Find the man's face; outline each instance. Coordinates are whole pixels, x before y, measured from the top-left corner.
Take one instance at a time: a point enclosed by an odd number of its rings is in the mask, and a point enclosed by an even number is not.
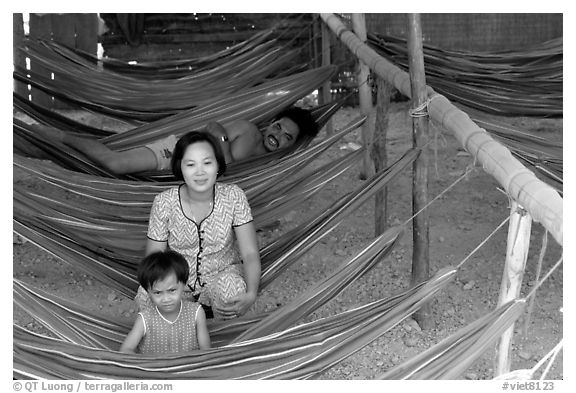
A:
[[[296,123],[292,119],[286,118],[281,118],[268,126],[263,134],[263,144],[267,151],[271,152],[280,149],[289,147],[293,145],[298,137],[299,129]]]

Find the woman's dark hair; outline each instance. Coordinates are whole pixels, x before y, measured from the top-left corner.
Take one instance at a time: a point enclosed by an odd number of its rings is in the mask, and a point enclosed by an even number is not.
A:
[[[189,276],[189,266],[184,256],[177,252],[172,250],[153,252],[145,257],[138,266],[137,273],[137,277],[138,281],[143,288],[148,291],[153,286],[156,281],[164,279],[171,273],[175,274],[178,282],[187,283]]]
[[[182,136],[178,141],[175,146],[172,158],[171,159],[171,168],[173,174],[177,180],[183,180],[183,177],[181,167],[181,162],[187,147],[194,143],[203,142],[209,143],[213,148],[218,166],[218,177],[225,173],[226,167],[225,157],[218,141],[215,137],[207,132],[197,131],[191,131]]]
[[[295,122],[299,129],[297,140],[304,138],[306,136],[312,139],[318,134],[319,130],[319,126],[312,116],[310,111],[302,108],[296,107],[290,107],[279,113],[275,118],[277,120],[284,118],[288,118]]]

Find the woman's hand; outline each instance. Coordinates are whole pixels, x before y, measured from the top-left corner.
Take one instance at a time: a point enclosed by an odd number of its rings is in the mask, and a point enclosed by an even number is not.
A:
[[[222,315],[223,319],[230,319],[238,317],[244,315],[256,300],[256,293],[243,293],[233,297],[228,301],[224,303],[219,307],[213,303],[213,308],[215,308],[215,311]]]

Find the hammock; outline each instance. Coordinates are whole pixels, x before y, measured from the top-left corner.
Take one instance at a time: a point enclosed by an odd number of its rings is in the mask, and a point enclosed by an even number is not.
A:
[[[295,22],[300,22],[310,14],[304,14],[288,15],[270,28],[257,32],[246,40],[214,53],[195,58],[148,61],[140,61],[134,63],[108,57],[98,59],[95,55],[51,41],[45,42],[61,55],[89,68],[94,67],[94,64],[101,64],[105,70],[109,70],[139,78],[162,79],[183,77],[191,73],[216,67],[268,40],[274,39],[278,40],[287,34],[278,31],[288,23],[289,26]],[[297,37],[308,33],[313,23],[309,21],[308,26],[304,25],[301,30],[291,41],[293,43]]]
[[[20,183],[14,186],[14,231],[27,239],[41,239],[37,244],[60,258],[79,261],[86,271],[123,293],[137,284],[131,276],[142,254],[149,212],[155,195],[177,183],[130,182],[96,177],[67,171],[38,161],[15,156],[14,165],[42,180],[82,196],[92,198],[96,203],[88,211],[83,200],[70,199],[64,203],[59,200],[30,192]],[[342,137],[362,124],[365,118],[360,118],[330,138],[305,150],[295,152],[291,155],[268,166],[244,172],[241,178],[226,178],[222,180],[236,182],[245,189],[251,204],[257,228],[271,223],[301,202],[319,191],[321,187],[358,161],[362,151],[357,151],[318,169],[305,178],[300,177],[288,182],[280,181],[296,174]]]
[[[118,131],[107,130],[91,126],[75,120],[67,116],[50,109],[47,109],[21,96],[17,93],[13,91],[13,107],[15,111],[23,113],[39,123],[72,133],[84,136],[102,137],[112,135]],[[128,122],[122,122],[128,128],[132,128],[142,123]],[[23,126],[27,126],[27,123],[20,121]],[[107,116],[101,115],[102,120]]]
[[[449,282],[458,270],[446,268],[436,273],[434,277],[398,295],[370,303],[332,316],[289,328],[281,328],[294,322],[292,311],[300,309],[301,302],[307,305],[301,315],[312,311],[325,302],[313,299],[331,299],[328,288],[334,297],[383,255],[383,240],[399,234],[397,227],[384,233],[354,258],[340,267],[329,277],[275,312],[267,315],[209,324],[210,334],[218,344],[216,348],[191,355],[181,354],[162,357],[120,354],[109,350],[109,346],[95,346],[92,341],[102,344],[102,338],[110,338],[107,344],[116,349],[130,327],[111,320],[92,317],[91,312],[69,302],[31,288],[16,281],[14,287],[14,300],[58,335],[58,339],[32,333],[14,324],[14,378],[107,379],[278,379],[313,378],[381,336],[417,310]],[[381,375],[380,379],[410,378],[415,379],[454,379],[463,373],[521,314],[524,308],[521,302],[510,302],[478,320],[421,354]],[[238,339],[236,343],[223,344],[217,337],[226,329],[246,332],[246,336],[257,334],[257,339]],[[273,331],[264,336],[262,330]]]
[[[43,45],[47,46],[54,52],[68,60],[89,69],[101,71],[102,69],[116,73],[128,75],[133,78],[145,79],[149,78],[154,80],[163,79],[171,79],[184,77],[196,72],[213,68],[233,60],[267,41],[271,41],[276,27],[273,27],[256,33],[248,39],[217,52],[207,55],[195,58],[152,61],[139,61],[135,63],[107,57],[99,58],[93,54],[53,41],[41,41]]]
[[[523,132],[511,126],[493,120],[489,120],[479,114],[473,114],[473,119],[479,126],[484,128],[496,139],[509,149],[513,155],[519,159],[526,167],[533,170],[542,180],[561,193],[563,189],[563,143],[551,141],[545,138],[529,132]]]
[[[116,264],[120,264],[119,269],[126,270],[120,266],[128,263],[132,274],[144,249],[149,208],[136,217],[130,209],[124,209],[120,206],[86,209],[85,199],[79,201],[73,199],[63,202],[58,199],[30,193],[18,187],[14,190],[15,221],[43,233],[47,236],[60,234],[63,242],[95,253],[99,258],[106,257]],[[328,182],[359,161],[362,152],[358,151],[347,155],[340,160],[320,168],[304,180],[298,179],[290,185],[290,192],[280,196],[273,196],[271,200],[255,205],[253,212],[257,228],[271,223],[317,192]],[[13,230],[20,232],[16,223]],[[19,233],[28,239],[27,234]],[[126,286],[120,282],[120,287]],[[98,271],[91,274],[98,275]]]
[[[511,116],[561,117],[563,113],[563,38],[559,38],[519,50],[491,52],[473,52],[444,50],[424,43],[424,58],[426,73],[426,83],[451,101],[491,114]],[[379,54],[405,71],[409,70],[406,40],[371,32],[368,36],[368,44]]]
[[[243,347],[253,342],[261,342],[256,346],[264,350],[265,348],[270,356],[276,356],[278,361],[285,363],[286,359],[282,354],[270,355],[272,348],[267,337],[261,337],[264,332],[275,330],[289,323],[290,320],[295,321],[322,305],[351,283],[355,277],[362,275],[374,263],[380,260],[383,255],[388,252],[390,248],[383,249],[384,244],[389,244],[396,238],[400,232],[396,229],[387,232],[369,246],[368,250],[361,253],[350,262],[344,265],[342,269],[336,271],[332,277],[318,286],[319,289],[311,290],[301,296],[303,298],[294,303],[300,306],[298,312],[294,312],[291,308],[283,308],[263,319],[261,323],[257,324],[253,321],[249,323],[253,328],[244,329],[244,334],[262,338],[258,340],[242,341],[239,345]],[[291,254],[292,261],[298,260],[298,257],[322,237],[337,225],[343,214],[349,213],[357,207],[361,205],[403,168],[409,165],[417,156],[417,152],[412,151],[399,160],[394,169],[379,173],[353,194],[341,201],[337,201],[332,208],[328,209],[309,223],[283,237],[283,247],[274,246],[275,248],[284,254]],[[58,328],[67,327],[65,335],[82,336],[87,340],[92,338],[85,338],[95,328],[95,337],[100,337],[98,342],[103,345],[101,338],[106,336],[108,340],[116,340],[105,332],[114,331],[108,324],[104,324],[104,331],[98,328],[98,323],[94,324],[95,319],[91,316],[82,317],[77,315],[67,321],[59,320],[55,322],[50,321],[49,311],[51,307],[41,306],[36,308],[35,303],[29,296],[27,300],[22,300],[30,290],[26,290],[14,298],[20,305],[35,315],[39,312],[44,315],[36,317],[45,325],[55,327],[57,332],[62,331]],[[336,335],[337,341],[331,345],[344,346],[349,351],[359,349],[358,343],[365,345],[370,342],[368,333],[376,334],[373,327],[369,327],[371,323],[378,323],[391,327],[400,321],[383,318],[379,321],[368,321],[365,316],[361,316],[355,322],[362,321],[362,326],[338,328],[342,330],[344,334],[350,336],[350,342],[343,342],[341,335]],[[15,345],[24,352],[16,351],[15,364],[29,363],[23,366],[26,371],[16,373],[20,378],[25,375],[32,376],[30,367],[43,368],[49,364],[40,365],[41,362],[34,362],[30,363],[24,361],[26,349],[33,334],[22,330],[22,337],[15,337]],[[286,261],[286,257],[278,258],[272,265],[265,262],[268,257],[274,253],[263,249],[263,278],[262,283],[265,287],[267,281],[267,273],[271,271],[278,275],[278,266]],[[234,330],[238,330],[238,324],[245,325],[246,321],[234,321],[228,326],[220,324],[213,333],[216,339],[226,332],[225,336],[230,336],[230,326]],[[304,332],[291,333],[288,343],[283,342],[280,347],[302,343]],[[53,346],[60,344],[44,337],[38,336],[40,340],[48,340],[48,347],[44,347],[47,352],[52,352]],[[333,323],[350,325],[353,320],[346,315]],[[74,326],[76,321],[83,318],[92,328]],[[323,327],[310,334],[310,339],[317,341],[318,337],[317,331],[328,332],[327,328]],[[334,358],[335,354],[328,350],[326,355],[331,359],[325,368],[339,360]],[[69,304],[63,308],[75,314],[79,313]],[[287,253],[285,249],[287,244],[292,244],[291,252]],[[202,371],[202,378],[215,378],[215,376],[208,376]],[[19,335],[20,328],[15,327],[15,336]],[[50,365],[59,368],[54,361],[49,361]],[[276,371],[274,377],[284,377]],[[290,374],[286,374],[291,378],[295,377],[292,370]],[[126,326],[116,329],[125,332]],[[326,340],[320,340],[321,346],[325,345]],[[220,378],[231,378],[220,373]],[[233,367],[236,373],[240,372],[239,368]],[[413,311],[404,314],[399,318],[403,318]],[[318,363],[314,361],[314,367],[319,368]],[[188,374],[182,377],[192,378],[192,376]],[[247,367],[253,373],[254,367]],[[243,350],[241,352],[244,356],[248,353]],[[298,231],[302,236],[294,236]],[[266,341],[267,345],[262,346],[262,342]],[[377,331],[377,336],[384,332]],[[41,298],[46,299],[45,295],[40,295]],[[219,363],[223,358],[219,355]],[[224,356],[228,357],[226,349]],[[79,349],[73,345],[71,348]],[[127,376],[122,372],[123,378]],[[63,367],[68,370],[68,365]],[[119,354],[112,354],[113,357]],[[163,360],[162,364],[167,365]]]
[[[130,216],[136,217],[143,216],[142,220],[136,223],[145,223],[154,197],[158,193],[181,183],[180,181],[156,182],[133,181],[116,179],[111,179],[65,170],[57,166],[35,160],[14,155],[14,165],[32,175],[64,190],[92,199],[96,202],[105,204],[103,208],[94,212],[100,217],[106,217],[112,215],[120,218],[126,222],[131,222]],[[218,180],[226,182],[234,182],[243,188],[251,202],[255,204],[262,204],[286,193],[292,188],[296,188],[296,183],[290,183],[276,190],[282,184],[282,180],[288,180],[291,176],[296,175],[314,160],[343,137],[363,124],[365,116],[352,121],[345,127],[332,136],[317,144],[291,153],[284,157],[263,165],[254,166],[230,175],[223,176]],[[325,176],[330,170],[322,172],[316,170]]]
[[[442,273],[429,281],[392,298],[380,300],[339,314],[260,337],[188,355],[182,354],[161,357],[123,354],[35,334],[14,326],[14,378],[111,379],[281,379],[311,378],[373,341],[414,312],[449,281],[453,273]],[[344,266],[361,268],[381,256],[383,242],[390,234],[384,234],[371,244],[362,255]],[[328,280],[344,279],[349,272],[341,266]],[[321,295],[322,282],[298,299],[313,294]],[[260,326],[256,322],[252,328]]]
[[[14,190],[15,206],[20,207],[17,211],[17,216],[22,212],[24,220],[31,215],[44,220],[52,221],[58,218],[59,222],[45,222],[47,228],[58,227],[64,225],[72,238],[82,235],[82,229],[77,228],[88,226],[87,219],[99,233],[88,232],[85,236],[93,242],[99,238],[94,247],[101,250],[103,245],[112,250],[117,249],[120,238],[123,251],[128,247],[134,256],[141,255],[148,217],[153,199],[156,194],[178,183],[163,184],[155,183],[129,182],[110,179],[96,178],[92,176],[70,172],[38,161],[15,156],[15,165],[40,179],[86,198],[92,198],[96,203],[92,204],[91,211],[87,211],[82,200],[70,199],[66,203],[30,192],[22,185],[16,184]],[[252,173],[243,179],[231,179],[245,189],[250,202],[254,205],[253,212],[258,226],[268,223],[283,214],[301,201],[301,196],[307,197],[318,191],[318,188],[350,166],[359,156],[360,152],[343,158],[340,163],[334,162],[317,170],[306,179],[298,179],[284,183],[283,179],[295,174],[344,135],[359,126],[364,119],[359,119],[332,137],[315,146],[278,161],[273,165]],[[47,207],[52,210],[52,214],[45,215]],[[105,241],[101,235],[111,238]]]
[[[135,79],[124,75],[114,75],[109,72],[96,72],[58,58],[54,59],[50,57],[50,53],[42,53],[41,46],[28,43],[26,54],[34,64],[40,64],[54,73],[54,79],[42,75],[32,70],[15,69],[14,76],[19,81],[41,89],[48,94],[65,99],[82,107],[97,108],[103,112],[139,120],[149,121],[156,120],[211,101],[216,97],[225,97],[261,83],[268,77],[275,74],[298,54],[297,50],[285,51],[271,46],[275,43],[271,42],[254,49],[232,64],[227,63],[194,76],[156,81]]]
[[[203,129],[208,122],[215,121],[225,123],[240,119],[248,120],[262,126],[281,111],[312,91],[335,73],[335,67],[322,67],[264,84],[224,99],[216,99],[211,103],[121,133],[99,139],[113,150],[121,150],[143,146],[156,140],[173,134],[179,136],[189,131]],[[101,176],[135,179],[142,178],[149,180],[156,179],[160,180],[167,175],[160,172],[152,172],[136,176],[116,176],[97,166],[79,153],[62,144],[37,135],[26,123],[15,119],[14,136],[15,150],[30,154],[30,145],[41,151],[49,158],[70,169],[74,169],[77,163],[78,169]],[[228,166],[227,173],[239,172],[243,167],[266,163],[310,143],[312,138],[303,138],[301,144],[282,151],[271,153],[256,159],[249,159],[241,163],[234,163]],[[324,125],[330,117],[344,103],[344,99],[312,109],[313,116],[320,126]],[[42,120],[41,114],[35,112],[35,119]]]
[[[225,346],[191,356],[176,355],[165,358],[132,356],[95,348],[116,348],[130,327],[92,315],[67,301],[58,300],[16,282],[14,300],[61,339],[55,339],[35,334],[14,325],[14,378],[58,378],[73,379],[106,378],[186,379],[197,378],[217,379],[248,378],[312,378],[376,339],[415,311],[448,281],[455,272],[440,271],[433,279],[391,299],[385,299],[327,318],[292,328],[288,327],[330,300],[370,268],[371,264],[382,258],[384,237],[397,239],[398,228],[382,235],[351,261],[345,264],[332,275],[274,313],[209,325],[211,334],[217,344]],[[310,239],[300,239],[292,249],[297,250],[302,245],[312,246]],[[359,206],[372,196],[366,194],[363,199],[351,198]],[[480,354],[477,350],[471,357],[468,353],[466,359],[471,362]],[[326,210],[332,214],[341,209],[341,202],[337,202],[338,207]],[[411,152],[411,158],[404,165],[411,163],[416,155]],[[271,268],[265,264],[265,275]],[[305,228],[303,233],[311,233],[310,228]],[[328,227],[326,234],[338,223]],[[380,186],[371,186],[375,192]],[[285,237],[292,240],[291,233]],[[436,361],[444,360],[441,355]]]

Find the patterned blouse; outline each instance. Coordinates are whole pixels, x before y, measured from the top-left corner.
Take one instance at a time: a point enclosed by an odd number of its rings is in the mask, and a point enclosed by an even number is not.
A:
[[[196,317],[200,304],[188,301],[181,301],[181,306],[179,314],[175,321],[171,322],[165,319],[155,307],[144,308],[138,315],[143,319],[145,330],[145,334],[138,346],[137,352],[144,354],[164,354],[193,351],[199,349],[199,345],[196,332]]]
[[[182,254],[187,260],[190,267],[190,274],[188,284],[196,296],[204,293],[206,284],[210,284],[219,273],[230,270],[242,272],[240,255],[235,244],[234,228],[253,221],[251,210],[244,192],[240,187],[234,184],[216,183],[214,187],[214,198],[212,210],[206,218],[198,224],[184,214],[181,201],[180,192],[182,185],[166,190],[155,197],[151,211],[147,237],[152,240],[159,241],[167,241],[169,248]],[[200,300],[203,304],[212,304],[202,296]]]

